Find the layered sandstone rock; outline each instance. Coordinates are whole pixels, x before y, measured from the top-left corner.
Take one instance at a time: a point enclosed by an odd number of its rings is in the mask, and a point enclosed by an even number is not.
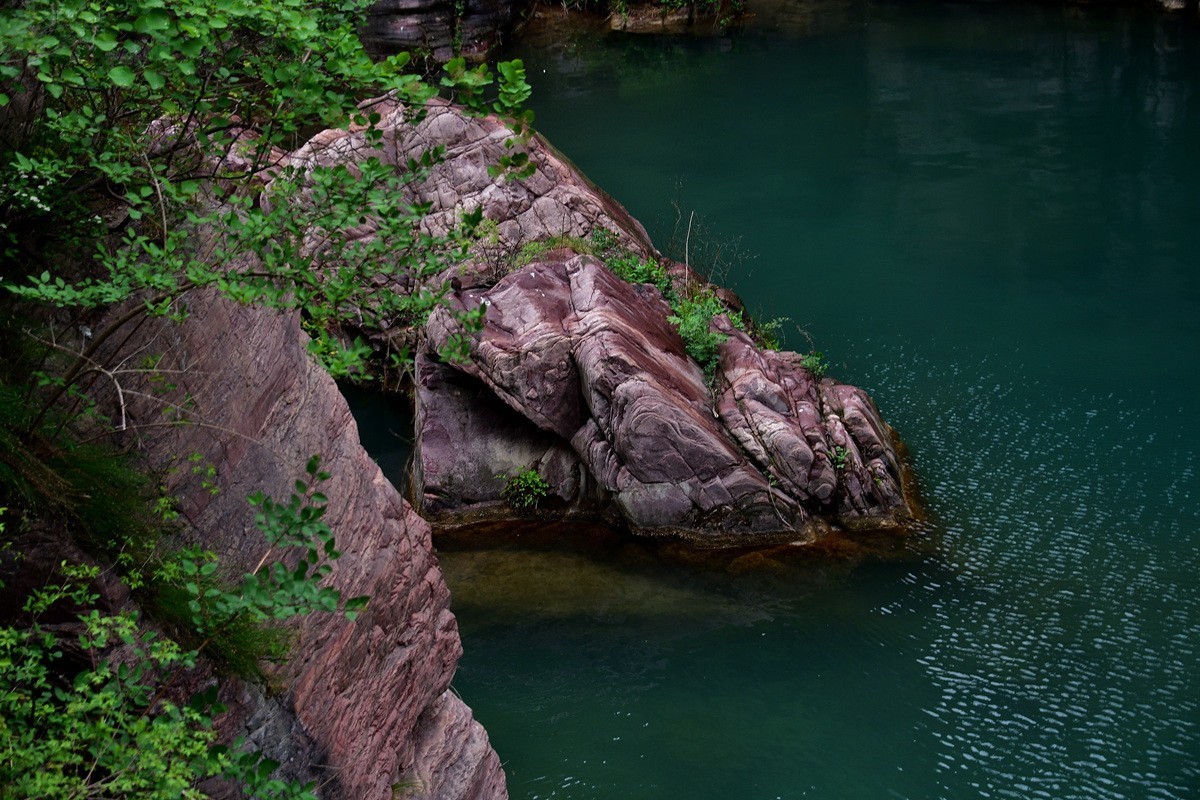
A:
[[[313,614],[300,622],[289,665],[275,679],[285,694],[271,702],[251,695],[230,698],[243,712],[225,725],[238,725],[283,765],[287,774],[318,781],[323,797],[391,800],[394,784],[407,786],[406,798],[506,798],[503,772],[483,730],[449,686],[461,649],[448,593],[431,546],[429,527],[398,495],[360,445],[355,423],[334,381],[309,358],[297,316],[238,306],[207,295],[189,297],[190,318],[180,327],[146,324],[128,344],[132,351],[151,349],[167,353],[157,368],[175,376],[194,406],[192,425],[168,428],[136,427],[161,420],[161,402],[130,407],[131,421],[147,457],[164,469],[202,546],[216,551],[233,576],[271,556],[245,497],[256,490],[285,501],[309,457],[318,453],[331,477],[321,490],[331,499],[326,517],[342,553],[330,578],[346,597],[369,595],[369,606],[353,624],[339,615]],[[219,493],[213,494],[191,468],[192,463],[212,464]]]

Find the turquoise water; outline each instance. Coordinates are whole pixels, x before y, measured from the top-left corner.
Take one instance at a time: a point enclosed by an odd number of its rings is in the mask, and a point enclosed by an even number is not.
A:
[[[1130,11],[897,3],[762,6],[756,26],[716,39],[534,37],[516,48],[531,72],[539,129],[667,243],[677,215],[702,219],[688,253],[699,260],[737,236],[745,254],[727,274],[753,309],[793,318],[830,357],[832,375],[868,388],[908,443],[936,524],[932,552],[906,562],[772,577],[720,574],[563,552],[442,552],[466,649],[454,686],[489,730],[516,798],[1200,798],[1200,484],[1197,480],[1200,400],[1200,31],[1194,25]]]

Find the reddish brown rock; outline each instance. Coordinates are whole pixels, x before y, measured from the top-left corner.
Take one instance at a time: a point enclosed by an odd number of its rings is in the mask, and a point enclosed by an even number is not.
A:
[[[614,519],[643,534],[679,535],[712,543],[776,540],[813,541],[834,525],[885,528],[902,522],[915,511],[902,492],[902,468],[892,433],[865,393],[807,372],[797,355],[765,352],[719,317],[726,335],[715,385],[709,386],[668,318],[671,310],[655,288],[624,283],[593,257],[578,257],[569,249],[542,253],[534,262],[512,270],[519,246],[555,238],[566,245],[601,228],[615,233],[620,245],[643,257],[657,256],[642,227],[541,139],[526,145],[534,171],[525,179],[499,179],[488,171],[508,150],[513,134],[493,117],[470,117],[441,101],[418,114],[387,98],[370,102],[383,135],[372,140],[361,130],[321,132],[289,157],[292,165],[350,163],[370,156],[399,168],[436,146],[446,153],[406,199],[429,205],[423,228],[433,235],[455,228],[465,212],[479,210],[495,224],[495,254],[481,246],[470,263],[442,277],[454,285],[459,310],[488,305],[486,327],[473,340],[466,364],[440,364],[433,354],[463,332],[453,313],[434,312],[425,330],[429,345],[417,373],[418,460],[414,484],[423,510],[445,519],[501,510],[506,477],[534,467],[551,483],[550,505],[562,513]],[[695,285],[697,278],[678,265],[669,265],[678,284]],[[375,236],[369,220],[354,236]]]
[[[296,165],[345,163],[373,156],[402,170],[410,159],[417,159],[434,147],[445,148],[445,158],[431,169],[428,177],[413,187],[410,199],[430,205],[430,212],[421,226],[427,233],[440,234],[458,226],[464,213],[482,207],[485,217],[495,222],[501,246],[511,253],[525,243],[561,236],[587,236],[598,226],[617,232],[623,245],[645,255],[655,251],[644,229],[623,207],[591,184],[568,160],[538,136],[522,146],[535,166],[533,174],[523,180],[503,180],[490,174],[489,168],[514,151],[504,145],[514,136],[496,117],[469,117],[445,101],[433,99],[420,116],[401,104],[385,98],[368,101],[372,111],[380,114],[381,141],[371,143],[362,129],[323,131],[291,155],[289,163]],[[369,223],[361,235],[371,236]]]
[[[506,476],[533,468],[549,479],[556,500],[569,513],[590,513],[619,519],[638,534],[677,535],[716,544],[779,540],[813,541],[836,523],[885,528],[907,519],[912,513],[901,491],[901,469],[892,433],[865,392],[805,370],[798,354],[765,351],[719,316],[715,324],[725,335],[715,389],[709,387],[668,317],[671,310],[656,289],[624,283],[594,257],[560,254],[518,269],[491,288],[464,289],[454,300],[464,310],[487,304],[485,328],[475,336],[467,363],[443,365],[427,353],[418,364],[418,480],[424,508],[445,518],[500,506]],[[462,331],[452,311],[440,308],[426,325],[432,352]]]
[[[717,323],[727,334],[715,387],[709,387],[668,318],[671,310],[655,288],[625,284],[597,260],[561,248],[511,272],[517,250],[525,243],[588,237],[599,228],[615,233],[620,245],[645,258],[658,256],[641,226],[541,139],[527,144],[534,173],[524,180],[498,180],[487,169],[505,155],[512,133],[494,118],[470,117],[439,101],[419,115],[389,100],[371,101],[384,135],[376,143],[359,131],[321,133],[290,157],[293,165],[345,163],[370,156],[399,167],[436,145],[447,154],[407,198],[430,206],[423,228],[432,235],[446,233],[469,211],[480,209],[495,225],[496,242],[478,248],[471,262],[442,277],[453,282],[459,311],[488,304],[486,327],[473,339],[467,364],[442,364],[433,354],[462,332],[453,314],[441,309],[432,316],[425,330],[430,346],[418,362],[416,495],[424,511],[446,521],[503,513],[501,495],[507,477],[534,467],[552,484],[548,505],[560,513],[617,520],[641,533],[679,535],[712,543],[778,540],[813,541],[834,524],[884,528],[903,522],[916,510],[902,492],[902,468],[892,432],[865,393],[807,372],[795,354],[765,352],[724,320]],[[676,263],[667,267],[678,283],[695,285],[697,277]],[[713,287],[732,312],[736,299]],[[355,235],[374,236],[369,223]],[[383,330],[384,340],[401,334]]]
[[[431,546],[429,528],[398,495],[360,445],[355,423],[335,383],[308,357],[297,317],[243,307],[203,295],[189,298],[190,318],[180,327],[142,327],[133,346],[155,345],[168,353],[158,368],[180,370],[181,384],[195,402],[194,424],[178,428],[142,427],[139,439],[149,460],[171,470],[172,488],[183,497],[182,512],[234,576],[271,556],[245,497],[258,489],[285,500],[309,457],[318,453],[331,477],[322,490],[331,498],[327,518],[342,552],[330,579],[347,596],[370,595],[368,608],[352,624],[339,615],[313,614],[300,622],[291,660],[278,677],[286,692],[284,703],[260,705],[244,724],[248,732],[272,730],[276,735],[258,735],[290,774],[316,776],[326,797],[390,800],[394,783],[407,782],[417,787],[409,798],[506,798],[503,772],[478,723],[448,689],[461,649],[448,593]],[[192,453],[214,468],[219,494],[209,492],[190,468]],[[131,408],[133,426],[161,419],[160,405]]]

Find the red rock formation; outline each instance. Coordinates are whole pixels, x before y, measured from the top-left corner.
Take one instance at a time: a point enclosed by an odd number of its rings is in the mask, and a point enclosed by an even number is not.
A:
[[[273,756],[292,774],[316,774],[326,797],[391,800],[393,783],[404,782],[414,787],[406,797],[488,799],[507,797],[501,766],[483,731],[459,698],[448,690],[461,649],[448,592],[433,554],[428,525],[402,500],[360,445],[355,423],[334,381],[308,357],[298,318],[240,306],[208,296],[190,297],[190,318],[181,327],[145,325],[129,346],[166,348],[160,370],[180,369],[180,384],[194,400],[196,423],[182,428],[142,428],[141,443],[151,461],[172,471],[172,486],[183,498],[182,511],[199,532],[200,543],[217,552],[233,574],[253,568],[269,550],[255,526],[246,494],[259,490],[285,500],[311,454],[321,454],[323,468],[333,475],[322,489],[331,499],[326,517],[343,555],[334,565],[331,581],[347,596],[370,595],[370,605],[353,624],[337,615],[313,614],[300,623],[291,661],[277,678],[287,692],[281,709],[268,705],[266,714],[294,713],[297,724],[264,719],[262,710],[245,723],[249,729],[292,730],[292,741],[272,742]],[[215,467],[219,494],[210,494],[188,467],[193,452]],[[154,421],[160,405],[133,410],[134,424]]]
[[[621,245],[642,256],[657,256],[641,225],[541,139],[527,144],[534,174],[522,180],[498,180],[487,168],[499,162],[513,134],[495,118],[470,117],[444,103],[434,103],[420,119],[396,103],[374,101],[383,135],[377,144],[358,131],[321,133],[290,157],[292,165],[346,163],[371,155],[398,167],[437,145],[446,156],[413,191],[412,199],[430,206],[424,228],[437,235],[451,229],[466,211],[480,209],[495,225],[499,258],[482,252],[453,275],[461,309],[488,305],[486,327],[472,342],[469,364],[441,365],[431,353],[463,331],[445,310],[434,313],[425,331],[433,345],[418,365],[416,483],[421,510],[460,520],[483,510],[502,512],[503,477],[537,466],[566,510],[619,520],[640,533],[681,535],[714,543],[780,540],[813,541],[831,526],[889,528],[916,514],[903,492],[903,469],[892,432],[865,393],[804,370],[798,355],[765,352],[726,322],[715,396],[668,318],[671,309],[654,288],[625,284],[596,259],[578,258],[568,249],[547,253],[512,273],[513,257],[524,243],[587,236],[599,228],[615,233]],[[698,281],[681,265],[671,265],[678,287]],[[369,223],[359,234],[373,236]]]
[[[865,392],[810,373],[797,354],[765,351],[719,316],[716,324],[729,338],[721,345],[715,392],[685,350],[683,339],[667,319],[670,310],[656,288],[626,284],[595,258],[560,253],[516,270],[491,288],[464,289],[455,300],[465,308],[488,307],[484,330],[476,336],[466,364],[440,364],[427,354],[418,365],[418,478],[424,509],[450,519],[484,508],[500,508],[505,476],[536,467],[566,510],[618,518],[637,533],[678,535],[711,543],[744,544],[777,540],[813,541],[831,526],[888,528],[913,516],[902,490],[902,468],[893,434]],[[439,309],[426,326],[434,349],[462,330],[449,310]]]

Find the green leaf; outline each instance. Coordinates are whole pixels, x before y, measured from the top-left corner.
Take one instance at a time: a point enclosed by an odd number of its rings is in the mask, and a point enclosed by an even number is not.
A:
[[[93,40],[93,44],[97,50],[107,53],[118,47],[118,40],[109,32],[105,31],[97,34]]]
[[[170,16],[166,11],[159,9],[152,9],[136,19],[134,23],[134,29],[137,33],[146,34],[167,29],[171,26],[172,21]]]
[[[128,87],[132,85],[136,77],[133,71],[128,66],[120,65],[109,70],[108,77],[113,84],[119,87]]]

